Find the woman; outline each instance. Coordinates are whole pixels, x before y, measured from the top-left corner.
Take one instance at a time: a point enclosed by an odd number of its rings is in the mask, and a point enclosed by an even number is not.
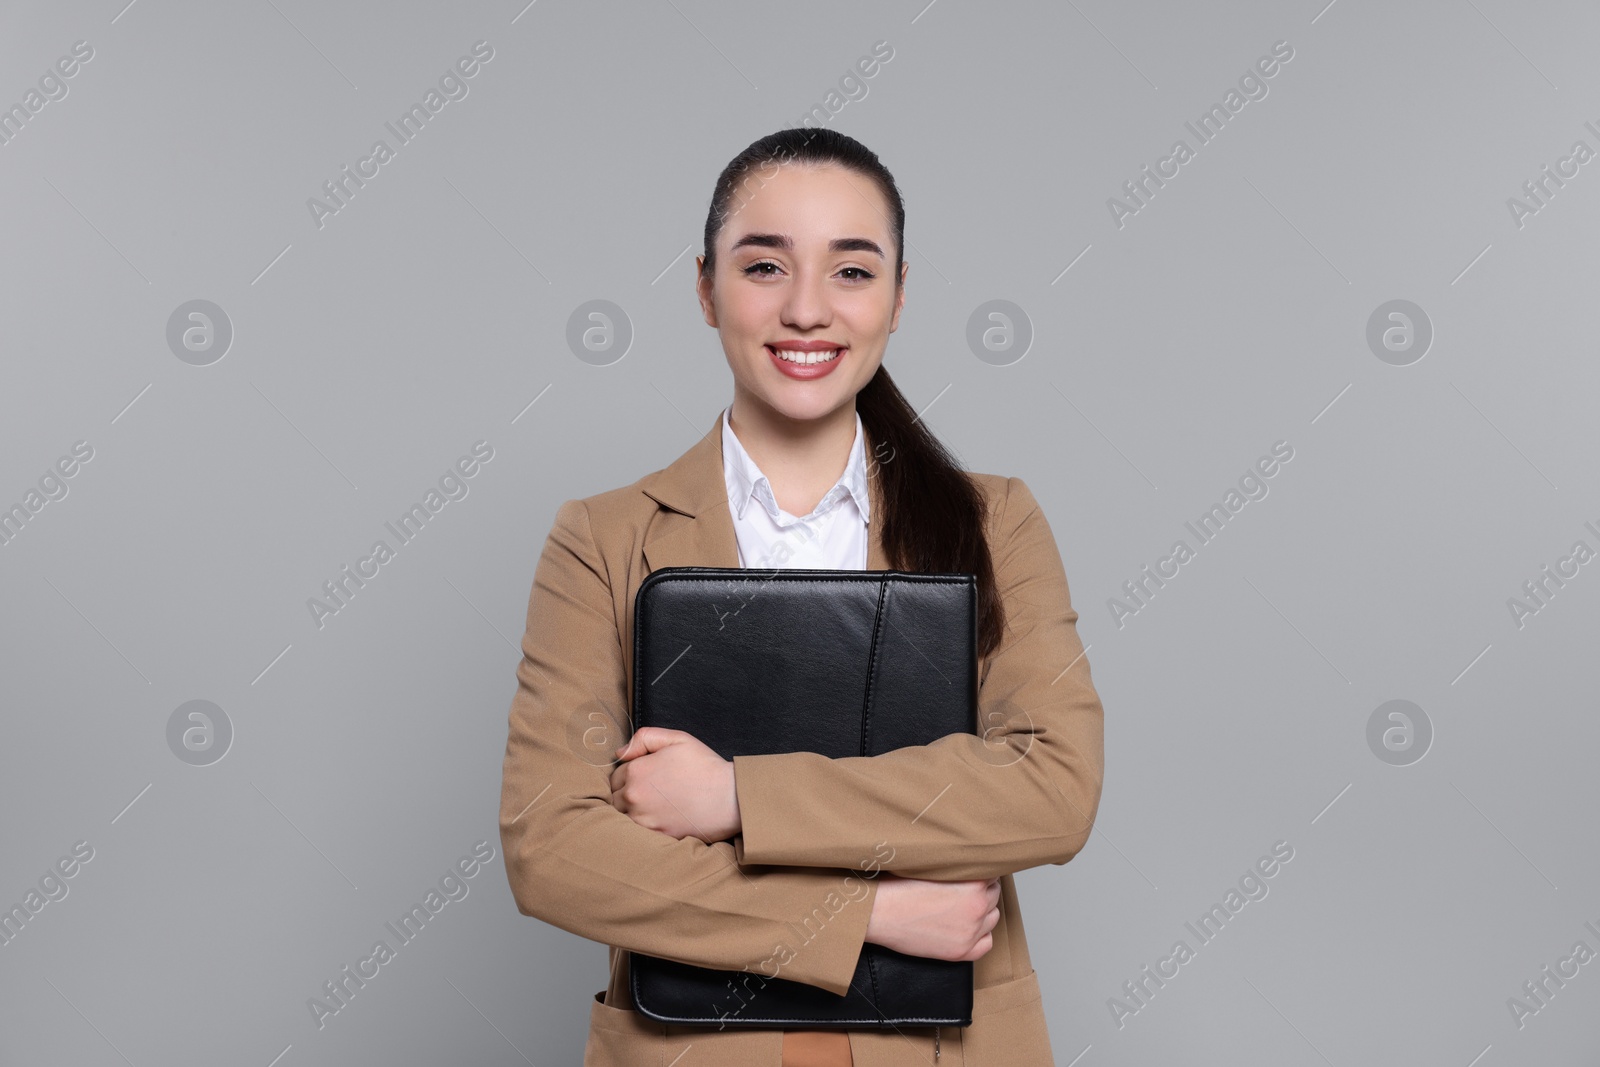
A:
[[[1083,652],[1059,551],[1044,514],[1021,478],[963,472],[924,426],[880,365],[905,300],[904,205],[889,171],[858,141],[829,129],[789,129],[752,143],[718,177],[696,286],[707,323],[717,329],[735,382],[732,402],[706,436],[670,465],[628,486],[561,504],[535,571],[505,759],[500,825],[508,876],[520,911],[611,947],[611,982],[592,1002],[584,1067],[679,1063],[696,1067],[888,1067],[899,1064],[1052,1064],[1044,1011],[1022,924],[1012,872],[1071,859],[1086,844],[1099,803],[1103,768],[1102,711]],[[787,566],[973,573],[979,580],[979,731],[871,757],[829,759],[807,751],[722,759],[688,733],[649,727],[627,735],[634,594],[649,572],[667,566]],[[628,985],[628,950],[722,970],[754,970],[780,958],[782,977],[844,994],[866,941],[910,954],[975,962],[972,1026],[825,1033],[661,1025],[635,1010]],[[864,869],[875,860],[867,896],[819,911],[845,871]],[[828,921],[799,939],[798,920],[818,913]]]

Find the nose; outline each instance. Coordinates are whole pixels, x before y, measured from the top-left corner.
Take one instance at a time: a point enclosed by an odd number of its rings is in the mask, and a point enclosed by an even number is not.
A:
[[[798,331],[824,327],[831,323],[831,310],[825,281],[806,271],[798,271],[790,286],[781,313],[784,324]]]

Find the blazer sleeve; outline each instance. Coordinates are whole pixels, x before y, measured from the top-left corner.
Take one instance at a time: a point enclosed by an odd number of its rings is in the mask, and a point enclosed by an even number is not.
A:
[[[1003,639],[990,657],[980,686],[978,734],[952,734],[932,743],[865,757],[830,758],[809,752],[735,756],[733,763],[743,831],[733,839],[740,864],[831,865],[871,851],[874,843],[887,841],[893,853],[881,866],[899,875],[937,880],[985,879],[1046,863],[1065,864],[1086,845],[1098,807],[1103,777],[1103,713],[1080,639],[1059,549],[1039,504],[1021,478],[1009,478],[993,547],[996,580],[1008,616]]]
[[[563,502],[537,563],[510,712],[499,821],[507,874],[518,911],[594,941],[683,963],[724,970],[761,969],[841,995],[847,992],[861,951],[878,884],[858,871],[740,867],[732,843],[677,839],[640,825],[611,805],[609,756],[620,745],[627,702],[623,650],[605,558],[597,548],[584,501]]]

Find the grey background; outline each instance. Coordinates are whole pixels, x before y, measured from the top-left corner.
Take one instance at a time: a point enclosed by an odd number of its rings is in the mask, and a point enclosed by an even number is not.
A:
[[[968,467],[1027,479],[1057,534],[1106,715],[1107,780],[1095,835],[1078,859],[1017,877],[1058,1061],[1092,1067],[1227,1060],[1255,1064],[1590,1064],[1599,1046],[1600,964],[1590,963],[1519,1029],[1506,1001],[1600,926],[1594,661],[1600,564],[1588,564],[1519,629],[1506,602],[1579,540],[1600,549],[1593,322],[1600,162],[1591,162],[1519,228],[1506,202],[1600,123],[1593,5],[1497,1],[1177,4],[642,4],[112,3],[7,5],[0,41],[0,103],[9,107],[81,39],[95,54],[0,152],[0,507],[16,503],[80,439],[95,455],[0,553],[5,743],[0,761],[0,902],[9,909],[79,840],[95,854],[0,955],[0,1063],[13,1064],[577,1063],[605,950],[515,912],[500,856],[495,814],[513,671],[535,560],[560,502],[631,482],[688,449],[732,394],[725,359],[692,298],[693,263],[715,174],[752,139],[798,122],[881,39],[895,54],[828,123],[865,141],[896,174],[908,202],[908,300],[886,365]],[[480,439],[495,455],[428,528],[319,631],[305,604]],[[321,1030],[305,1004],[481,839],[495,859]],[[1106,604],[1280,439],[1295,457],[1145,608],[1119,628]],[[426,128],[319,229],[305,205],[481,39],[495,54]],[[1106,204],[1281,39],[1295,57],[1121,229]],[[1268,887],[1120,1028],[1107,1002],[1157,959],[1278,840],[1296,850]],[[1421,361],[1393,367],[1367,347],[1368,316],[1394,298],[1419,304],[1436,334]],[[193,367],[167,346],[168,317],[196,298],[222,307],[235,333],[224,359]],[[168,748],[172,712],[197,698],[221,706],[235,733],[225,759],[197,768]],[[566,345],[568,316],[595,298],[622,307],[635,334],[624,358],[596,367]],[[1023,308],[1034,335],[1025,358],[997,367],[967,347],[968,316],[996,298]],[[1424,759],[1395,767],[1368,746],[1368,719],[1396,698],[1418,704],[1434,732]]]

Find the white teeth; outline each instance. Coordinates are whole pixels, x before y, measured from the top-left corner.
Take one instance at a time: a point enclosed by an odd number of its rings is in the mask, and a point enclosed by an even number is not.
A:
[[[835,358],[841,353],[843,349],[835,349],[830,352],[804,352],[782,349],[772,349],[778,357],[787,361],[805,365],[829,361]]]

